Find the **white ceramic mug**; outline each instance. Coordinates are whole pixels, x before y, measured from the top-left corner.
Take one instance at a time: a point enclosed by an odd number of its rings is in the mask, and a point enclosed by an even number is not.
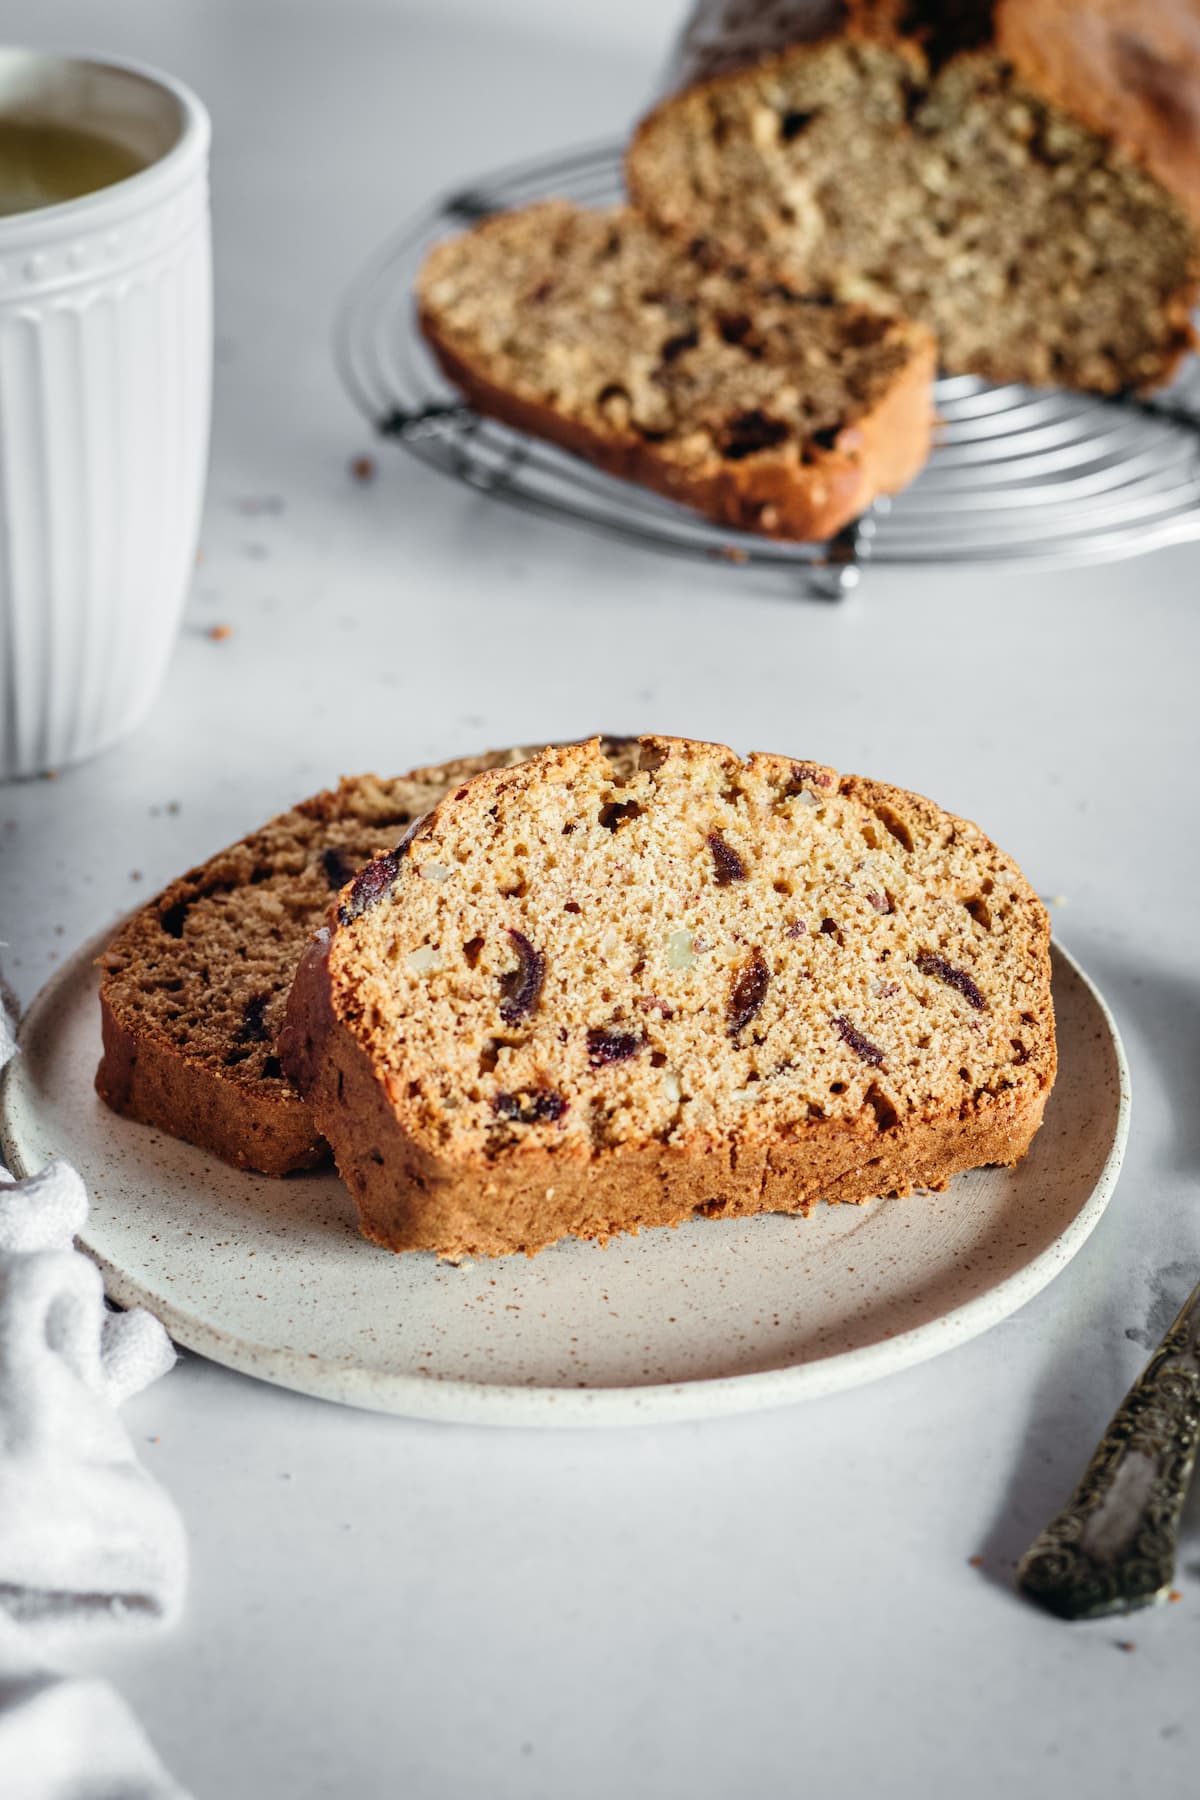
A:
[[[73,200],[0,217],[0,779],[39,773],[91,756],[132,730],[155,699],[177,632],[194,561],[208,450],[212,349],[207,112],[193,94],[171,78],[133,64],[0,49],[0,115],[72,126],[122,145],[143,164],[133,175]]]

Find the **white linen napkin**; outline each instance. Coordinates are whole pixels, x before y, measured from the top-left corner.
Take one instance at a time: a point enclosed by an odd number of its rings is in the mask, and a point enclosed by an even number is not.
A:
[[[145,1312],[113,1313],[106,1308],[98,1267],[71,1246],[88,1213],[84,1185],[71,1166],[57,1161],[22,1182],[0,1177],[0,1549],[0,1607],[46,1642],[137,1613],[166,1622],[178,1615],[184,1585],[185,1553],[182,1526],[173,1505],[140,1465],[113,1406],[172,1366],[174,1353],[164,1329]]]
[[[125,1703],[108,1683],[92,1677],[64,1675],[31,1658],[29,1634],[0,1615],[0,1791],[6,1800],[189,1800],[188,1795],[165,1770]]]
[[[182,1603],[187,1561],[182,1524],[173,1505],[140,1465],[113,1408],[169,1368],[176,1357],[163,1326],[142,1310],[116,1314],[106,1307],[99,1270],[72,1245],[87,1216],[87,1193],[75,1169],[57,1160],[35,1175],[15,1182],[0,1165],[0,1793],[8,1800],[179,1800],[183,1792],[165,1772],[118,1695],[102,1680],[57,1673],[47,1660],[107,1630],[176,1619]],[[15,1051],[12,1034],[0,1004],[0,1068]]]

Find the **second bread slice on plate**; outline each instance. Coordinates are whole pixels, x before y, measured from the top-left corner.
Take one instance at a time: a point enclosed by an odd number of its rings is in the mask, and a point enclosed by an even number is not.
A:
[[[285,1078],[275,1048],[295,967],[331,898],[364,864],[393,844],[405,827],[473,773],[532,754],[532,749],[512,749],[414,770],[398,779],[358,776],[311,797],[175,880],[124,922],[101,958],[100,1002],[104,1053],[96,1077],[96,1089],[113,1110],[204,1148],[236,1166],[275,1176],[316,1165],[329,1154],[304,1101]]]

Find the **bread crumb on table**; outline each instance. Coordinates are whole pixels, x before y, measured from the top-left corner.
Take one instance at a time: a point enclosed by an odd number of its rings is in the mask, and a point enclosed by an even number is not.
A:
[[[282,496],[272,494],[244,496],[235,502],[237,510],[245,516],[271,515],[276,516],[283,514],[286,509],[286,503]]]
[[[233,625],[226,623],[218,623],[209,628],[208,635],[211,640],[218,642],[228,640],[233,634]]]

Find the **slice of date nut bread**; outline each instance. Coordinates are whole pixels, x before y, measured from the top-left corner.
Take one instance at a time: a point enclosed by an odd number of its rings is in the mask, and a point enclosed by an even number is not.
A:
[[[234,1164],[274,1176],[315,1165],[328,1154],[305,1103],[283,1075],[275,1044],[296,963],[331,899],[369,860],[393,845],[402,829],[471,775],[534,754],[526,747],[415,770],[400,779],[352,778],[307,800],[170,884],[123,925],[102,957],[101,1005],[104,1052],[96,1077],[97,1092],[114,1110],[205,1148]]]
[[[478,410],[564,446],[617,475],[642,483],[721,522],[779,538],[823,538],[913,478],[929,455],[935,349],[925,327],[858,306],[833,306],[800,299],[783,287],[755,285],[725,265],[693,254],[650,229],[627,208],[588,212],[561,200],[494,217],[432,250],[418,278],[419,322],[448,376]]]
[[[721,745],[646,737],[635,769],[615,767],[599,740],[548,750],[522,766],[486,772],[457,789],[342,896],[298,969],[279,1050],[358,1204],[363,1232],[391,1250],[428,1249],[447,1257],[538,1250],[569,1234],[587,1239],[705,1216],[807,1211],[814,1205],[941,1185],[958,1169],[1019,1160],[1037,1129],[1056,1070],[1047,913],[1017,868],[972,825],[905,791],[775,755],[738,756]]]

